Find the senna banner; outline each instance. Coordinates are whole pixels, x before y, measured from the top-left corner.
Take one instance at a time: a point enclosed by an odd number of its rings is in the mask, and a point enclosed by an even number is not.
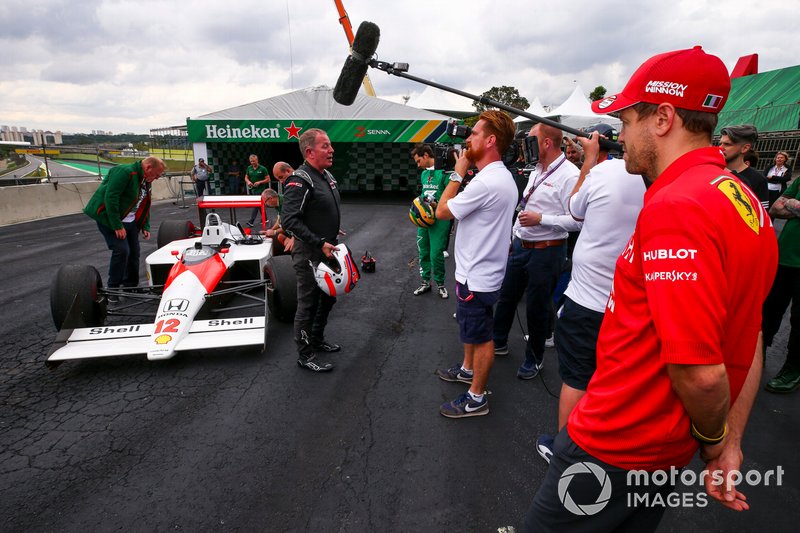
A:
[[[445,133],[447,121],[441,120],[354,120],[191,120],[187,121],[188,138],[189,142],[226,143],[255,142],[296,142],[304,130],[311,128],[319,128],[326,131],[332,142],[425,143],[442,142],[448,139]]]

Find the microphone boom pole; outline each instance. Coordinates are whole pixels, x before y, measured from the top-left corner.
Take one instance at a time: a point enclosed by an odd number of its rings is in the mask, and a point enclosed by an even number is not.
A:
[[[536,122],[545,124],[580,137],[589,138],[590,134],[555,121],[532,114],[486,97],[473,94],[450,87],[428,80],[417,77],[407,73],[408,64],[388,63],[373,59],[368,59],[367,64],[371,67],[383,71],[388,74],[400,77],[462,96],[480,103],[522,116]],[[619,143],[602,138],[599,139],[601,147],[622,152],[622,147]]]

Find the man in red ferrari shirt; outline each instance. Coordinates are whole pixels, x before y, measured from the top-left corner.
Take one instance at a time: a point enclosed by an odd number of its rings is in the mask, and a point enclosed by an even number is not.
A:
[[[649,185],[633,235],[616,263],[614,279],[597,345],[597,369],[585,393],[554,442],[554,453],[545,479],[534,499],[525,522],[526,531],[566,531],[655,530],[666,506],[630,504],[668,496],[672,483],[629,486],[630,471],[669,471],[686,466],[699,448],[709,474],[704,478],[708,495],[736,511],[749,508],[742,494],[730,483],[714,484],[713,471],[722,479],[742,465],[741,439],[760,380],[762,362],[760,342],[761,309],[777,266],[777,245],[770,219],[752,192],[727,170],[721,150],[711,146],[711,137],[731,87],[723,61],[698,47],[653,56],[636,71],[622,92],[592,104],[597,113],[620,112],[626,171],[647,177]]]

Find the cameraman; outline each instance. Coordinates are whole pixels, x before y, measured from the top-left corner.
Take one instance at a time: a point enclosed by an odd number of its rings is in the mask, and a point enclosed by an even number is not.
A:
[[[581,223],[574,220],[568,213],[568,201],[579,174],[578,168],[561,153],[562,133],[556,128],[540,123],[531,128],[530,135],[537,139],[540,160],[529,177],[527,189],[518,207],[519,215],[513,227],[512,247],[497,307],[494,331],[495,355],[508,355],[508,337],[520,298],[525,294],[528,337],[524,362],[516,372],[519,379],[533,379],[542,367],[546,339],[550,334],[553,318],[552,297],[566,257],[568,232],[580,229]]]
[[[436,214],[438,220],[459,219],[455,242],[457,315],[461,340],[464,344],[464,361],[450,368],[437,370],[437,376],[444,381],[470,383],[470,389],[455,400],[440,406],[440,414],[450,418],[456,418],[486,415],[489,410],[485,387],[494,357],[494,345],[492,340],[493,318],[493,306],[497,300],[505,269],[512,216],[517,198],[517,193],[513,178],[500,159],[513,140],[515,127],[509,116],[502,111],[490,110],[482,113],[466,142],[468,149],[459,156],[453,173],[437,205]],[[468,169],[474,165],[480,171],[459,194],[460,186]]]

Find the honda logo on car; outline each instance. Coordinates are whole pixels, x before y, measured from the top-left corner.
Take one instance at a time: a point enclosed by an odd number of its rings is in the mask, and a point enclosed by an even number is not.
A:
[[[189,305],[189,301],[186,299],[175,298],[168,301],[164,307],[165,312],[173,311],[177,311],[184,312],[188,309]]]

